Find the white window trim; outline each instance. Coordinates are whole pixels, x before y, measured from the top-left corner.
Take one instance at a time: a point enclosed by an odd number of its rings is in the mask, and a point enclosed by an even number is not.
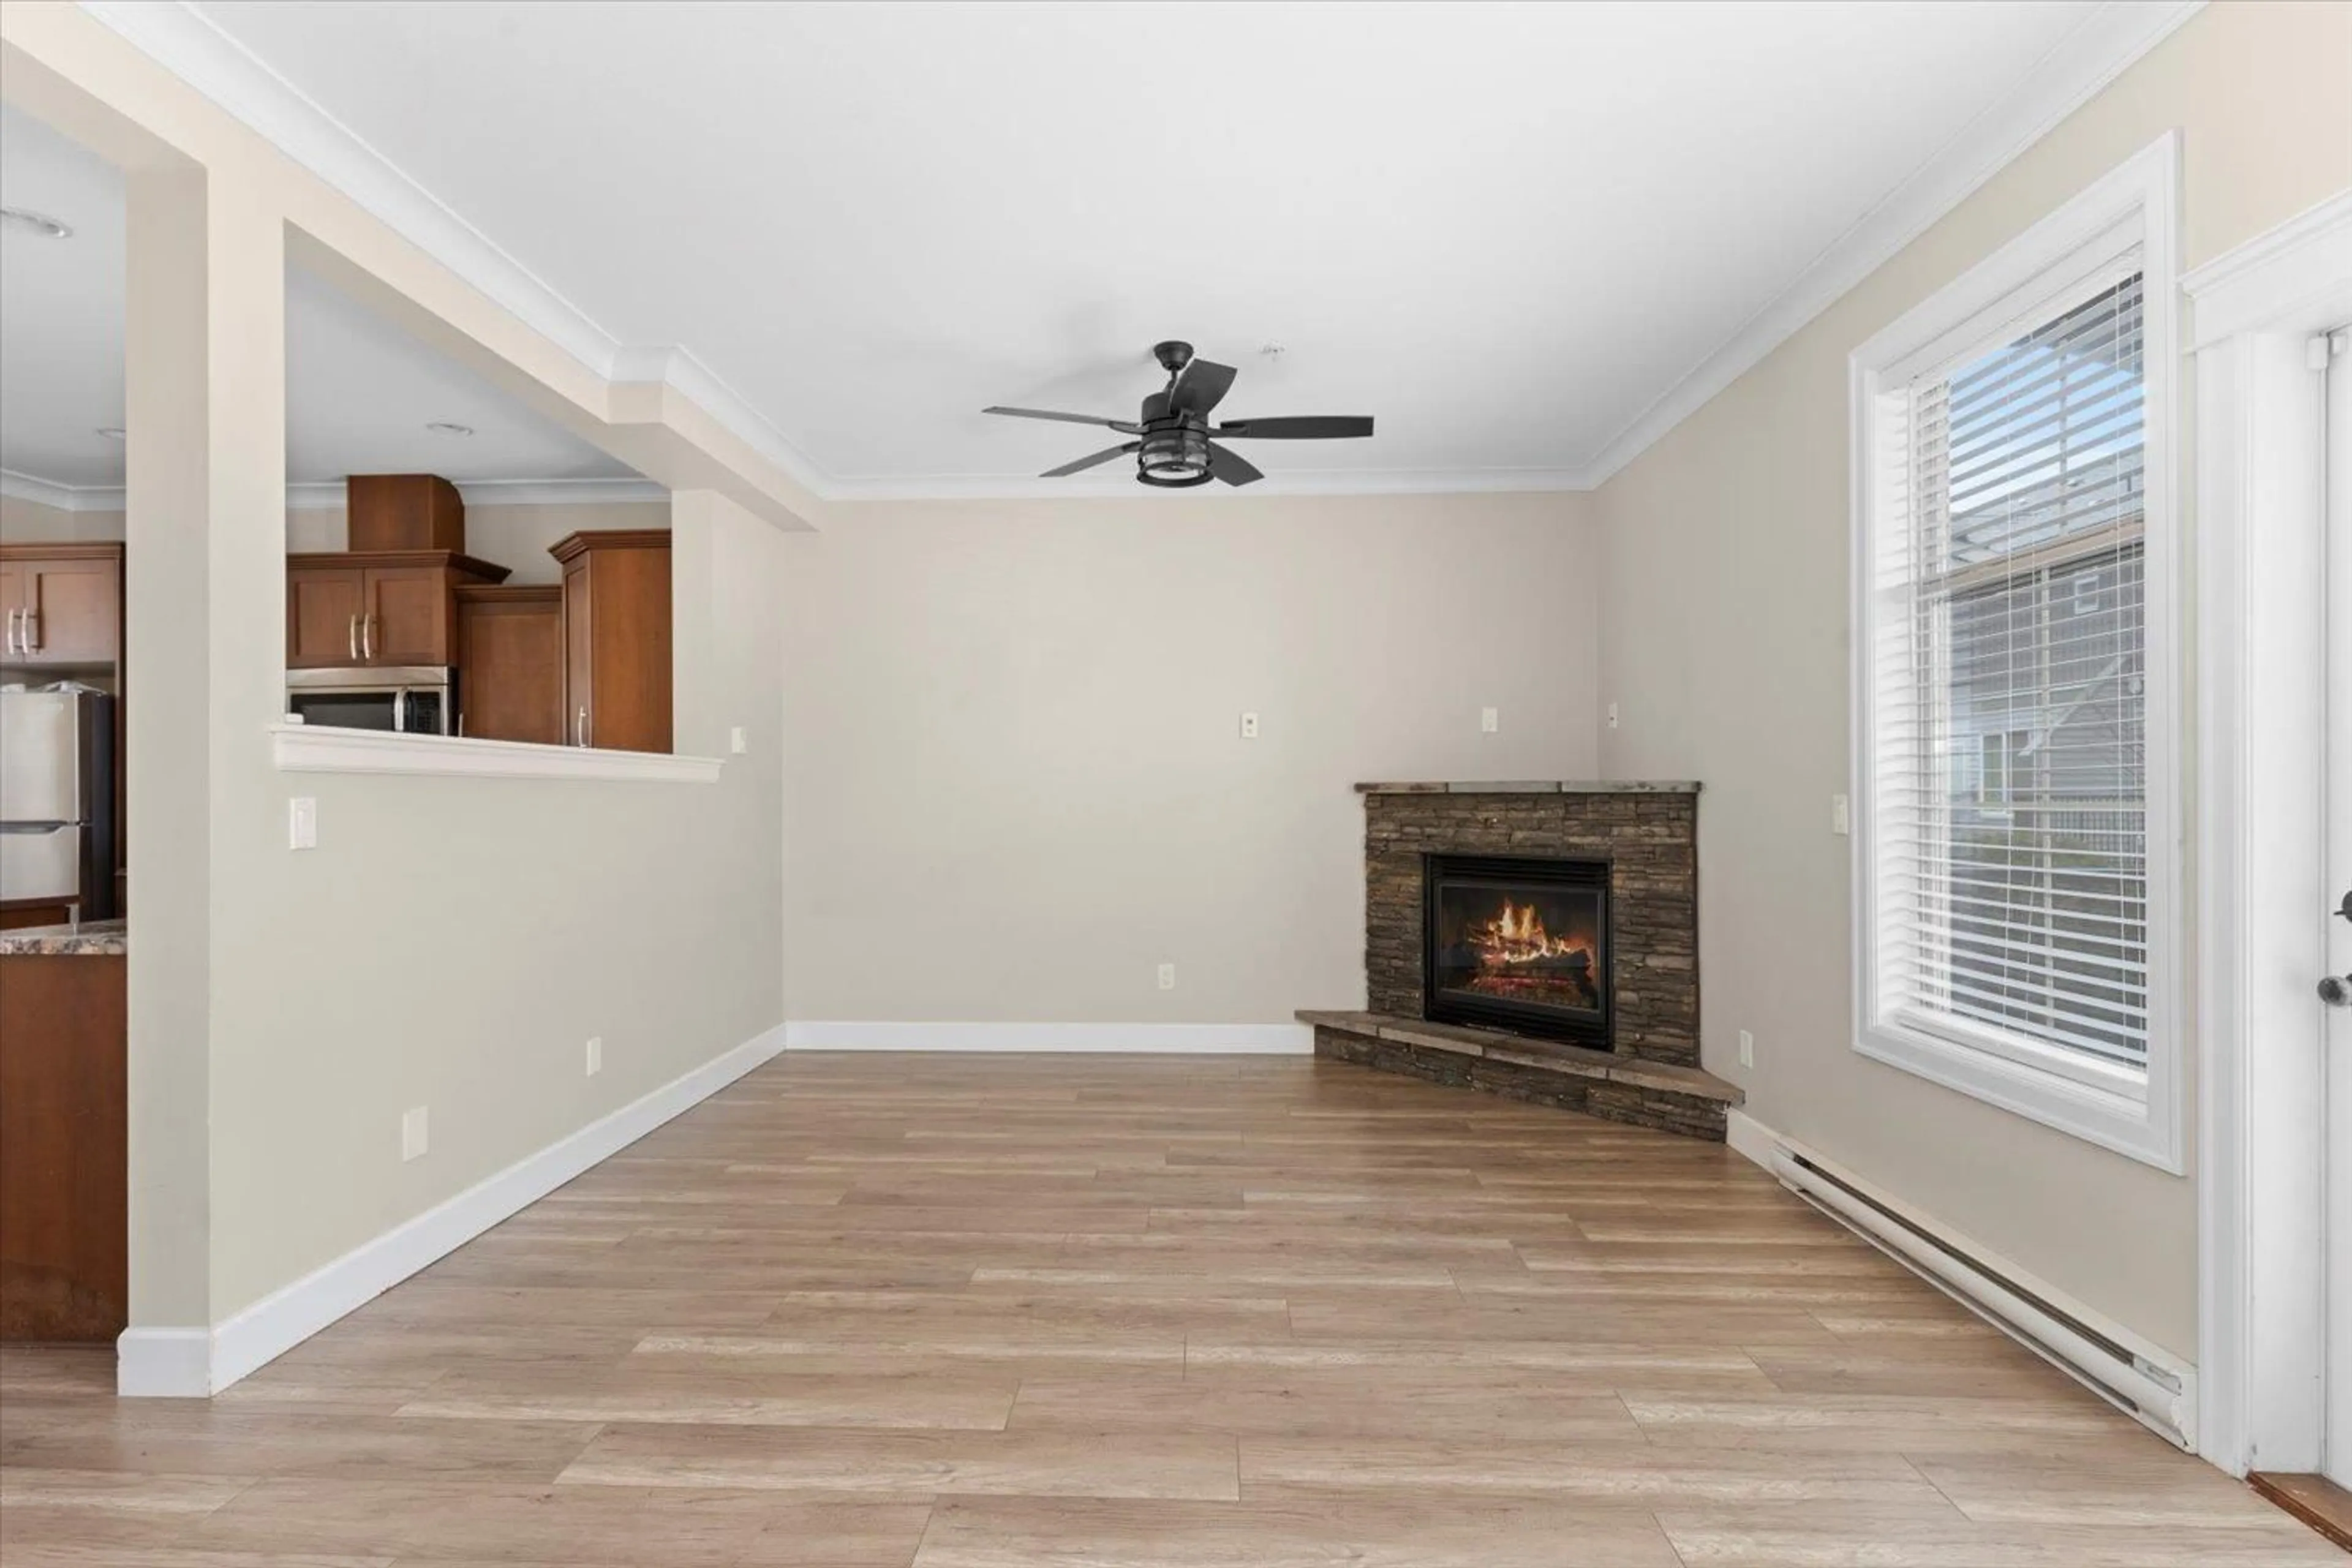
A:
[[[1874,337],[1851,355],[1851,796],[1853,810],[1853,1026],[1858,1053],[2173,1173],[2184,1172],[2181,727],[2183,715],[2175,405],[2178,381],[2178,138],[2170,132]],[[2025,319],[2065,286],[2096,268],[2121,228],[2143,247],[2146,616],[2148,932],[2147,1062],[2145,1076],[2072,1053],[1967,1029],[1939,1017],[1934,1028],[1878,1022],[1872,997],[1878,973],[1874,885],[1873,649],[1876,610],[1868,578],[1878,515],[1877,423],[1883,398],[1906,387],[1912,374],[1964,350],[1990,319]]]

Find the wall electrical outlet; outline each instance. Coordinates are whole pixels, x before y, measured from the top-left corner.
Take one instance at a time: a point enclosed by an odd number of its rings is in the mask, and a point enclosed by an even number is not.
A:
[[[428,1144],[427,1107],[419,1106],[410,1109],[404,1113],[401,1124],[402,1158],[404,1163],[415,1160],[427,1152]]]
[[[603,1043],[601,1036],[588,1038],[585,1047],[585,1076],[593,1077],[601,1072],[603,1062]]]
[[[289,801],[289,848],[296,850],[314,849],[317,844],[317,800],[313,797],[291,797]]]
[[[1754,1065],[1754,1037],[1750,1031],[1743,1029],[1738,1032],[1738,1054],[1739,1065],[1745,1068],[1752,1068]]]
[[[1851,812],[1849,796],[1843,794],[1832,795],[1832,832],[1840,836],[1849,836],[1851,832]]]
[[[1259,713],[1253,711],[1244,711],[1240,715],[1239,731],[1241,738],[1253,741],[1260,736],[1260,721]]]
[[[730,753],[739,755],[745,754],[748,750],[748,741],[746,730],[741,726],[732,726],[730,732]]]
[[[1482,733],[1496,733],[1499,730],[1499,710],[1497,707],[1486,706],[1480,710],[1480,729]]]
[[[1158,965],[1157,977],[1158,988],[1164,991],[1174,989],[1176,984],[1176,965],[1172,963],[1162,963]]]

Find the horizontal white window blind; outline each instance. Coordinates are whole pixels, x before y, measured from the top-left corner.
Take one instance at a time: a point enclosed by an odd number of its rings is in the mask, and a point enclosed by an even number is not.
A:
[[[2150,1034],[2144,309],[2137,247],[1996,342],[1912,376],[1881,401],[1870,590],[1877,598],[1869,674],[1874,972],[1870,1003],[1880,1021],[1993,1050],[2021,1048],[2134,1070],[2145,1068]]]

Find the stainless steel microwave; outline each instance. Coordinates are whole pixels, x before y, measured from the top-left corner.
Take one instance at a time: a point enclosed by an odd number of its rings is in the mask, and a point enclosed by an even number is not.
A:
[[[456,727],[454,669],[438,667],[354,667],[288,670],[287,710],[308,725],[427,734],[447,734]]]

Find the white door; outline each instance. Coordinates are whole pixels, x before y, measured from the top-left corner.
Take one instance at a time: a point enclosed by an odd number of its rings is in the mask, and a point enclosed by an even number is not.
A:
[[[2328,575],[2326,715],[2327,900],[2336,913],[2328,917],[2327,964],[2332,977],[2326,1058],[2329,1104],[2326,1164],[2327,1187],[2326,1354],[2327,1368],[2326,1472],[2336,1483],[2352,1489],[2352,328],[2331,333],[2327,394]]]

